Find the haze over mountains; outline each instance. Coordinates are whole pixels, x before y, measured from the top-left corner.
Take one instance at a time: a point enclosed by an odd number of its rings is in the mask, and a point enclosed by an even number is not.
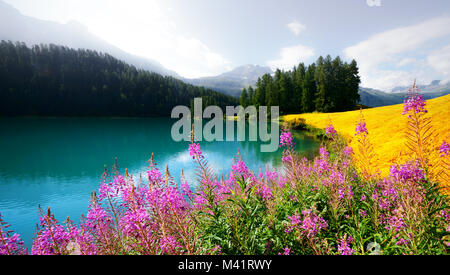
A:
[[[361,104],[366,106],[373,107],[377,107],[398,104],[403,103],[405,97],[408,92],[409,87],[404,86],[401,86],[394,88],[395,92],[388,93],[374,89],[360,87],[359,92],[361,99]],[[450,83],[445,84],[439,84],[419,85],[418,88],[419,88],[418,93],[423,94],[425,100],[431,99],[439,97],[450,94]]]
[[[158,73],[165,76],[172,76],[190,84],[207,87],[232,96],[239,97],[243,87],[254,86],[258,78],[266,74],[273,74],[272,70],[268,67],[256,65],[246,65],[238,67],[230,71],[216,76],[193,79],[183,78],[175,72],[165,68],[157,61],[137,56],[126,52],[89,32],[87,28],[78,22],[71,22],[64,24],[38,19],[23,15],[16,9],[0,0],[0,40],[7,40],[23,42],[30,46],[34,44],[52,44],[61,45],[76,49],[82,48],[107,53],[137,68]],[[396,87],[389,93],[368,88],[360,87],[361,104],[371,107],[375,107],[402,103],[409,87]],[[442,96],[450,93],[450,83],[444,84],[437,80],[427,85],[418,85],[421,91],[426,99]]]
[[[206,77],[195,79],[182,79],[185,81],[194,85],[203,86],[214,89],[221,92],[234,96],[239,97],[241,93],[243,88],[250,86],[254,86],[259,78],[265,74],[272,74],[273,72],[269,67],[265,67],[257,65],[245,65],[236,68],[228,72],[221,74],[217,76],[210,77]]]
[[[83,25],[74,21],[64,24],[38,19],[21,14],[18,10],[0,0],[0,40],[7,40],[23,42],[30,46],[37,44],[53,44],[66,46],[70,48],[78,49],[82,48],[107,53],[125,62],[135,66],[137,68],[155,72],[167,76],[173,76],[179,78],[178,74],[165,68],[155,60],[151,60],[130,54],[94,35]]]

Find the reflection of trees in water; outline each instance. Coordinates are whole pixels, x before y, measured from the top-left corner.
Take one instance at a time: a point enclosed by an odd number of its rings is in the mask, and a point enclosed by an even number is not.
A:
[[[171,136],[171,127],[175,121],[167,118],[136,119],[84,118],[36,118],[24,119],[0,119],[0,126],[9,131],[3,131],[0,143],[1,154],[0,161],[3,166],[3,172],[41,177],[43,173],[50,176],[63,176],[68,177],[84,175],[101,175],[105,163],[110,170],[117,156],[119,168],[143,167],[154,151],[157,164],[164,165],[161,161],[179,153],[187,151],[187,142],[173,142]],[[282,148],[273,153],[264,153],[260,152],[261,140],[254,142],[249,142],[249,125],[246,121],[246,130],[245,141],[219,142],[201,142],[202,149],[229,155],[235,156],[239,148],[243,159],[249,162],[256,162],[271,163],[276,166],[281,163]],[[303,136],[295,130],[296,146],[297,150],[308,156],[313,156],[314,149],[318,147],[317,142]],[[237,141],[237,122],[233,121],[235,128],[234,134]],[[224,135],[226,135],[226,125],[224,120]],[[268,128],[269,134],[271,128],[269,123]]]
[[[4,171],[16,171],[22,174],[36,175],[44,171],[50,175],[76,176],[81,173],[88,174],[97,174],[101,176],[105,164],[111,169],[117,156],[119,167],[140,165],[151,156],[152,150],[156,149],[174,152],[183,150],[187,148],[187,143],[166,142],[170,137],[171,124],[169,119],[130,119],[74,118],[37,118],[19,119],[0,121],[0,125],[7,124],[9,130],[2,135],[2,139],[5,143],[0,142],[0,146],[5,155],[11,151],[8,159],[1,162],[5,164]]]

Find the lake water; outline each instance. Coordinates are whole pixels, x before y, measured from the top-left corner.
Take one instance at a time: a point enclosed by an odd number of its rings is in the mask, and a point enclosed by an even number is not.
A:
[[[182,169],[189,182],[195,184],[195,164],[189,155],[187,142],[174,142],[170,135],[172,125],[175,121],[168,118],[128,119],[96,118],[0,118],[0,213],[5,221],[11,225],[10,229],[21,235],[27,247],[30,248],[35,232],[36,225],[39,220],[38,205],[45,209],[50,207],[58,220],[63,221],[68,216],[76,222],[87,210],[91,192],[98,189],[105,163],[110,170],[117,156],[119,170],[123,172],[125,168],[137,178],[140,174],[145,175],[148,161],[153,151],[157,164],[162,171],[167,163],[172,176],[178,181]],[[218,175],[228,173],[234,157],[239,150],[242,158],[253,171],[279,166],[281,162],[281,149],[273,153],[260,153],[260,142],[201,142],[202,150],[209,163]],[[317,152],[318,143],[299,132],[294,132],[297,150],[310,156]]]

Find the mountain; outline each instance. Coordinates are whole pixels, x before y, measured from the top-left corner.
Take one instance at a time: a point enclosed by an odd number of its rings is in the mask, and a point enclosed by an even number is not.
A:
[[[21,14],[18,10],[6,3],[0,0],[0,40],[6,40],[23,42],[30,46],[37,44],[51,44],[62,45],[76,49],[89,49],[110,54],[116,58],[134,66],[139,69],[143,69],[161,74],[165,76],[171,76],[181,78],[175,72],[168,70],[156,61],[130,54],[94,35],[83,25],[74,21],[64,24],[38,19]]]
[[[402,103],[405,97],[405,93],[388,93],[375,89],[359,87],[360,100],[360,104],[371,107],[378,107],[398,104]]]
[[[429,93],[441,93],[446,91],[450,89],[450,82],[448,83],[442,83],[442,81],[438,80],[432,80],[430,84],[426,85],[421,84],[417,85],[417,88],[420,93],[428,94]],[[410,88],[410,86],[399,86],[392,89],[393,94],[394,93],[403,93],[407,92]]]
[[[403,102],[410,87],[403,86],[399,86],[394,88],[391,93],[388,93],[381,91],[369,88],[360,88],[359,92],[361,99],[360,103],[367,106],[372,107],[377,107],[398,104],[403,103]],[[424,98],[428,100],[446,95],[450,93],[450,83],[441,84],[441,81],[437,80],[433,80],[429,85],[418,85],[418,93],[423,94]]]
[[[268,67],[256,65],[245,65],[236,68],[228,72],[226,72],[217,76],[210,77],[206,77],[194,79],[183,79],[184,81],[198,86],[202,86],[216,90],[227,94],[235,97],[239,97],[243,88],[247,88],[249,86],[254,86],[256,83],[258,78],[266,74],[271,74],[274,72]]]

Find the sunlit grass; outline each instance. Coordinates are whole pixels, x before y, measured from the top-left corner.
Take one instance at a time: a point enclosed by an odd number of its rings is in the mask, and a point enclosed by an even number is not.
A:
[[[383,176],[388,175],[390,164],[397,162],[402,162],[408,158],[408,151],[405,145],[406,142],[405,131],[407,120],[407,116],[402,116],[403,104],[361,110],[370,133],[370,138],[377,156],[375,164]],[[359,122],[360,110],[336,113],[313,113],[293,115],[287,115],[282,118],[288,122],[299,118],[303,118],[305,123],[314,127],[324,129],[331,121],[338,133],[345,137],[351,146],[356,148],[356,140],[354,136],[356,123]],[[429,116],[432,118],[432,125],[437,135],[434,141],[433,146],[436,152],[434,158],[439,156],[437,153],[442,140],[450,140],[450,95],[445,96],[427,101],[427,108]]]

